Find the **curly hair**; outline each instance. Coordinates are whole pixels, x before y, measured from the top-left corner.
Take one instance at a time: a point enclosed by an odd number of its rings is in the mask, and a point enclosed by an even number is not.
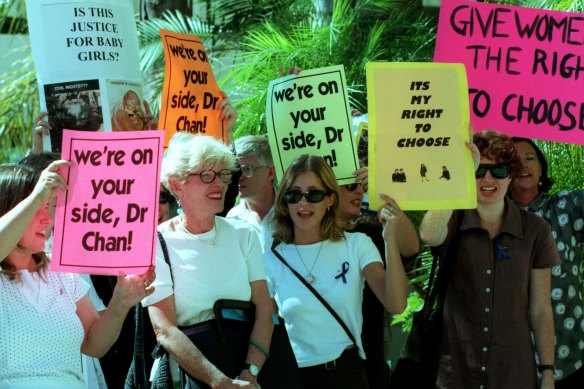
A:
[[[512,179],[518,175],[522,166],[521,161],[510,137],[497,131],[489,130],[483,130],[474,134],[473,141],[483,157],[488,158],[498,163],[508,165],[510,168],[510,176]]]
[[[8,164],[0,165],[0,193],[4,194],[0,197],[0,217],[3,216],[11,210],[18,204],[32,193],[38,179],[38,173],[32,168],[26,165]],[[3,258],[0,264],[1,274],[7,277],[12,281],[18,281],[20,278],[13,265]],[[45,252],[39,252],[32,255],[41,276],[43,276],[49,262],[49,258]]]
[[[329,239],[333,241],[339,241],[345,238],[338,216],[339,202],[339,188],[336,182],[336,178],[333,171],[322,157],[304,154],[295,158],[286,171],[276,194],[274,208],[275,208],[274,217],[272,224],[274,231],[273,236],[275,241],[280,241],[286,243],[293,243],[294,239],[294,225],[289,213],[288,205],[284,200],[284,194],[291,186],[298,175],[307,172],[313,172],[320,179],[325,191],[335,196],[335,200],[333,204],[325,214],[321,224],[321,233],[324,240]]]
[[[163,157],[161,169],[161,182],[168,191],[176,198],[176,194],[172,190],[168,182],[169,178],[174,178],[183,183],[187,180],[190,173],[198,171],[202,169],[216,169],[220,166],[224,166],[227,169],[233,170],[236,165],[236,160],[229,147],[210,136],[202,135],[195,135],[183,132],[178,132],[172,136],[167,149]]]

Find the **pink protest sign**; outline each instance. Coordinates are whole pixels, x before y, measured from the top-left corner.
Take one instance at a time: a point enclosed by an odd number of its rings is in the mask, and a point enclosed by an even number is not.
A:
[[[584,144],[584,14],[561,12],[456,0],[442,1],[438,30],[434,62],[465,63],[468,78],[471,119],[475,130],[496,129],[509,135],[562,142]]]
[[[63,137],[62,158],[70,161],[71,167],[65,171],[64,176],[68,184],[68,191],[58,193],[51,264],[51,271],[58,271],[110,275],[116,275],[121,271],[127,274],[143,274],[153,262],[157,238],[156,231],[158,213],[159,181],[164,131],[95,132],[65,130]]]

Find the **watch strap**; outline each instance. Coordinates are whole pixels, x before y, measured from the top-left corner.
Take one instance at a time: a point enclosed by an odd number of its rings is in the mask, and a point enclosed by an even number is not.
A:
[[[540,364],[542,365],[538,365],[537,370],[541,373],[546,370],[550,370],[553,372],[555,369],[554,365],[544,364]]]
[[[260,371],[259,367],[257,365],[253,364],[245,363],[244,366],[245,370],[246,368],[252,376],[256,377],[259,375]]]

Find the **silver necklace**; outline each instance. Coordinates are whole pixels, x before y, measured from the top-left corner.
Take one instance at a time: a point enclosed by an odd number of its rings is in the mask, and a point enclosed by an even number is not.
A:
[[[324,241],[322,241],[319,247],[317,254],[313,263],[310,269],[307,266],[298,249],[297,245],[294,245],[294,246],[301,261],[308,273],[308,274],[305,278],[308,283],[312,284],[316,282],[316,278],[313,274],[312,272],[319,258],[320,252],[322,248]]]
[[[219,231],[216,223],[211,231],[215,230],[215,233],[212,239],[204,239],[199,236],[199,235],[191,233],[188,229],[187,230],[186,224],[183,219],[182,228],[185,233],[198,241],[202,243],[207,244],[211,246],[215,246]]]

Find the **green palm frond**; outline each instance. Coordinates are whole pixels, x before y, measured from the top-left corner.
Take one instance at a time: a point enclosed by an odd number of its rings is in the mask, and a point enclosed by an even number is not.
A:
[[[28,28],[26,16],[25,0],[14,0],[10,1],[4,0],[0,0],[0,31],[4,34],[22,34],[27,32]]]
[[[21,47],[24,58],[12,64],[10,71],[0,75],[0,161],[7,162],[16,162],[24,156],[30,147],[32,137],[31,133],[34,117],[38,114],[39,106],[38,90],[32,57],[30,53],[30,46]]]

